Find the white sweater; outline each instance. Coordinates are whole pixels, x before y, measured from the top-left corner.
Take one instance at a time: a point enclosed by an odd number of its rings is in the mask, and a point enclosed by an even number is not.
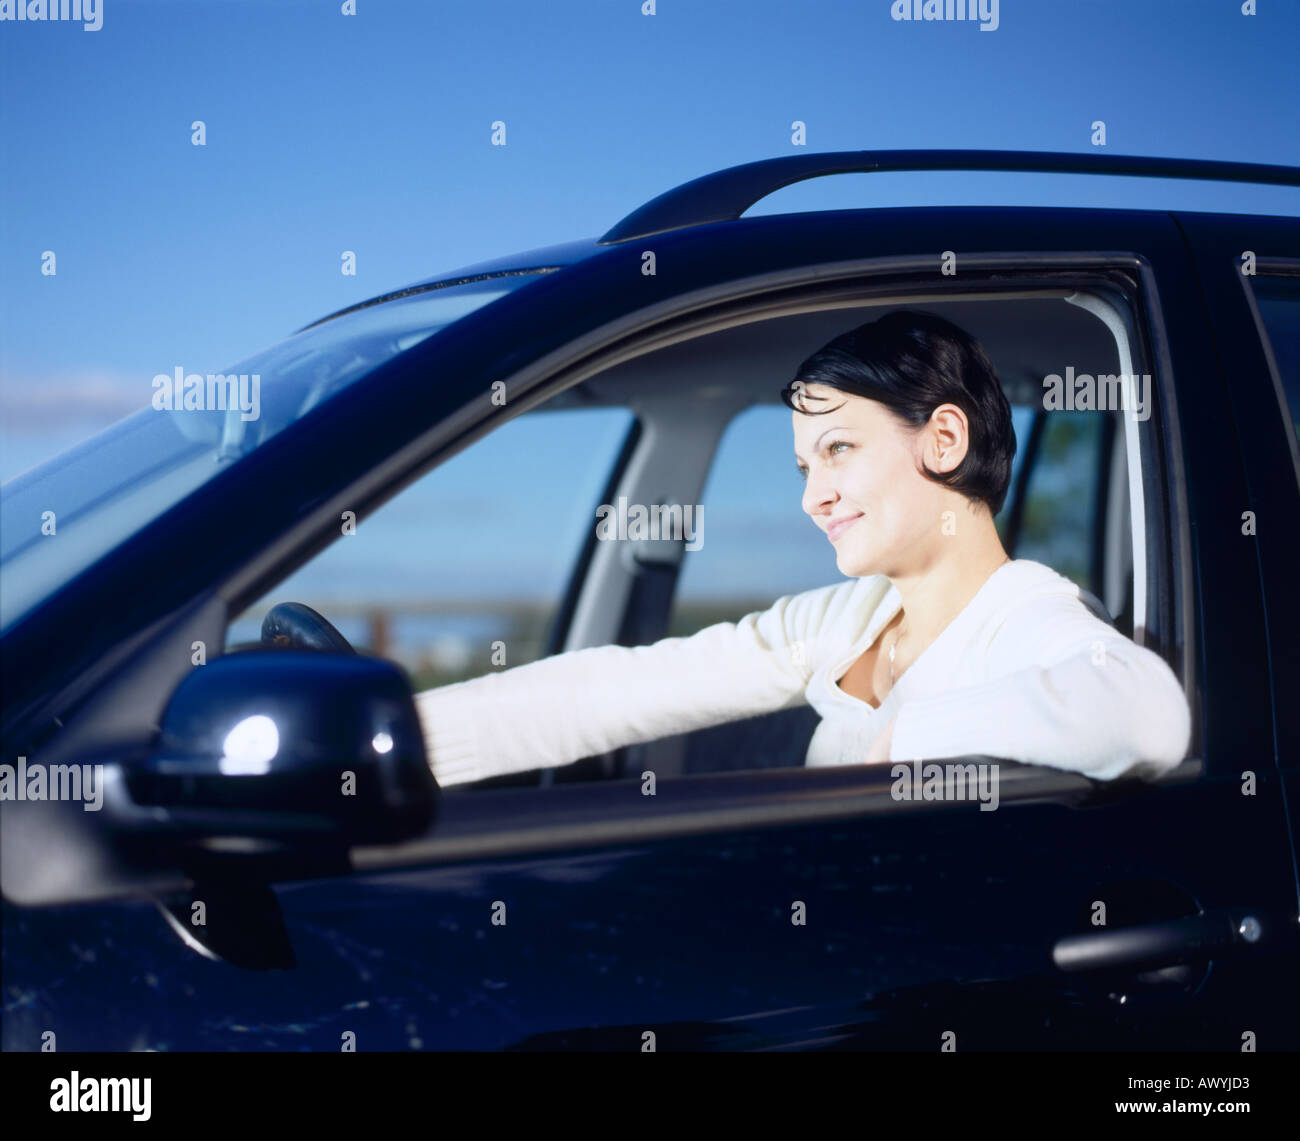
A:
[[[1162,658],[1122,636],[1092,610],[1077,585],[1038,562],[1017,559],[998,568],[966,606],[898,679],[878,708],[842,692],[834,682],[871,644],[902,604],[898,592],[884,576],[868,576],[780,598],[767,610],[643,647],[602,646],[578,650],[415,695],[432,769],[443,787],[506,773],[561,765],[613,749],[808,703],[822,716],[806,755],[807,766],[862,763],[874,738],[895,718],[890,761],[983,755],[1071,770],[1105,781],[1122,775],[1159,776],[1185,757],[1190,737],[1190,711],[1180,684]]]

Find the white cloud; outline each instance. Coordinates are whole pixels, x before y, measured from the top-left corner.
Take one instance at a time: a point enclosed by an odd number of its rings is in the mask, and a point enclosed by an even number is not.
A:
[[[149,377],[129,376],[100,369],[83,369],[44,374],[20,373],[10,369],[0,376],[0,416],[7,431],[14,434],[45,434],[75,427],[89,434],[149,405],[153,393]]]

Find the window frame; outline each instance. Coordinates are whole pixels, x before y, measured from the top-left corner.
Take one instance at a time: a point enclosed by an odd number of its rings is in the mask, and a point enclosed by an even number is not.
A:
[[[1263,521],[1256,543],[1263,589],[1270,691],[1273,699],[1274,764],[1282,773],[1300,770],[1300,757],[1294,747],[1298,722],[1294,704],[1285,702],[1283,695],[1294,690],[1298,673],[1293,656],[1283,649],[1297,609],[1293,593],[1296,542],[1284,526],[1264,528],[1271,517],[1293,518],[1290,512],[1300,491],[1300,444],[1270,332],[1259,308],[1254,279],[1260,276],[1300,277],[1300,256],[1274,255],[1255,256],[1255,275],[1243,274],[1240,253],[1234,250],[1229,257],[1218,256],[1238,281],[1249,319],[1240,323],[1252,330],[1269,381],[1252,387],[1248,394],[1259,402],[1253,417],[1234,406],[1242,440],[1280,429],[1287,442],[1283,453],[1275,445],[1253,446],[1243,458],[1247,463],[1249,506]],[[1296,247],[1290,218],[1287,226],[1246,235],[1249,248],[1256,250],[1269,245]],[[1283,454],[1290,454],[1296,479],[1289,487],[1275,481],[1273,459],[1280,460]],[[1226,306],[1214,319],[1230,335],[1235,317]],[[1266,395],[1265,384],[1272,386],[1272,400]],[[1269,422],[1276,409],[1276,424]]]
[[[1159,643],[1168,648],[1167,660],[1181,644],[1181,662],[1175,663],[1197,727],[1203,710],[1194,672],[1193,604],[1186,487],[1182,480],[1181,433],[1166,335],[1151,264],[1138,253],[1035,253],[967,255],[960,283],[935,283],[932,263],[914,258],[865,259],[853,274],[836,264],[835,280],[794,285],[759,295],[742,293],[743,282],[732,282],[727,292],[740,295],[693,310],[557,373],[541,386],[538,403],[617,364],[707,332],[797,311],[821,310],[837,299],[845,307],[868,296],[889,296],[888,304],[971,295],[1055,290],[1083,282],[1105,302],[1126,339],[1129,352],[1128,371],[1151,374],[1153,415],[1144,425],[1127,419],[1135,434],[1145,431],[1138,472],[1146,505],[1141,541],[1149,550],[1145,578],[1139,581],[1135,535],[1134,605],[1145,590]],[[1049,767],[998,762],[1020,771],[1009,799],[1038,799],[1044,795],[1087,800],[1110,795],[1107,789],[1130,782],[1099,782]],[[1193,781],[1205,774],[1199,751],[1199,732],[1195,727],[1187,758],[1158,783]],[[804,773],[813,783],[833,770],[776,769],[726,773],[733,783],[778,773]],[[647,836],[679,835],[681,822],[664,821],[662,807],[646,814]],[[767,803],[753,808],[761,819],[777,824],[801,818]],[[627,788],[630,777],[563,785],[566,789]],[[878,797],[888,793],[888,779],[882,788],[869,784],[860,811],[879,811]],[[494,841],[478,831],[476,840],[496,851],[518,851],[504,837]],[[478,797],[496,795],[495,789],[472,786],[450,792],[459,806],[462,792]],[[672,785],[716,780],[719,773],[671,777]],[[539,844],[554,833],[575,840],[575,832],[558,824],[537,834]],[[729,808],[715,806],[702,818],[720,821],[732,818]],[[838,819],[839,808],[812,808],[812,819]],[[695,784],[689,799],[709,798],[711,785]],[[715,787],[743,801],[742,784]],[[735,817],[749,827],[757,817],[743,807]],[[449,840],[445,849],[435,841],[430,853],[463,851]],[[803,266],[801,273],[815,277],[832,266]],[[920,808],[891,801],[891,811],[916,811]],[[516,802],[502,803],[507,819],[514,817]],[[510,795],[535,795],[536,789],[510,790]],[[625,827],[635,827],[625,812],[618,813]],[[580,648],[566,637],[565,649]]]
[[[1241,283],[1247,306],[1254,324],[1273,385],[1283,425],[1287,430],[1288,446],[1295,469],[1297,485],[1300,488],[1300,444],[1296,438],[1300,427],[1292,413],[1268,328],[1264,322],[1256,294],[1255,279],[1261,276],[1296,278],[1300,282],[1300,259],[1281,256],[1256,257],[1254,275],[1243,274],[1239,263],[1234,263],[1234,270]]]
[[[546,789],[518,788],[452,791],[444,796],[437,823],[428,836],[394,845],[352,847],[350,851],[351,871],[360,874],[484,859],[626,845],[765,828],[826,824],[874,815],[979,812],[971,802],[904,800],[894,798],[892,765],[779,768],[683,776],[659,782],[656,796],[643,796],[640,776],[557,785]],[[999,807],[1051,803],[1074,809],[1099,806],[1147,785],[1129,780],[1099,783],[1079,774],[971,754],[954,760],[963,764],[986,763],[998,766]],[[1158,782],[1156,787],[1195,780],[1201,774],[1185,762]]]

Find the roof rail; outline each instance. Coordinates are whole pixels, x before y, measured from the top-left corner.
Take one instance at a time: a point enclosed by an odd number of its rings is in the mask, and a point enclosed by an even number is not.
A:
[[[1300,186],[1300,168],[1277,165],[1189,159],[1060,152],[904,149],[876,151],[840,151],[776,157],[735,166],[700,177],[661,194],[622,219],[598,239],[599,244],[610,244],[699,224],[737,219],[754,203],[781,188],[800,181],[834,174],[913,170],[970,170],[1100,174],[1279,184]]]

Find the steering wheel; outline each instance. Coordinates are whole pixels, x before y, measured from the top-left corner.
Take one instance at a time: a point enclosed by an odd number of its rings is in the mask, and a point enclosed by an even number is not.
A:
[[[267,614],[261,628],[261,639],[264,644],[277,648],[310,650],[340,653],[356,653],[355,649],[331,623],[315,610],[301,603],[287,602],[275,605]]]

